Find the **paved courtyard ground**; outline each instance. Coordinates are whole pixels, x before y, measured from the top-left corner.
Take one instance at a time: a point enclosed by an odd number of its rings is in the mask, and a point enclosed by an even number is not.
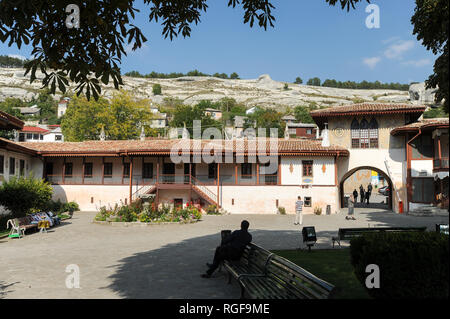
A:
[[[186,225],[164,225],[144,227],[115,227],[92,223],[95,212],[77,212],[72,219],[45,234],[33,233],[22,239],[0,239],[0,298],[239,298],[239,288],[235,282],[227,286],[225,273],[219,273],[210,279],[203,279],[199,277],[206,269],[205,263],[211,261],[215,247],[220,243],[220,230],[238,228],[242,219],[247,219],[250,223],[250,231],[253,236],[253,242],[268,249],[297,249],[301,244],[301,226],[293,225],[294,215],[240,215],[206,216],[198,223]],[[303,226],[315,225],[318,237],[317,248],[329,248],[331,244],[331,236],[336,235],[339,227],[410,226],[426,226],[433,231],[435,223],[448,223],[448,217],[419,217],[394,214],[388,211],[365,208],[357,208],[355,216],[357,221],[346,221],[344,213],[318,216],[314,215],[305,215]],[[68,264],[77,264],[80,268],[80,289],[67,289],[65,283],[68,275],[65,271]]]

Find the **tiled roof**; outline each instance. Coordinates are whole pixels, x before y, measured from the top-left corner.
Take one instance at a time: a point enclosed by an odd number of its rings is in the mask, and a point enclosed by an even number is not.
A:
[[[21,132],[34,133],[45,133],[49,131],[47,130],[39,127],[29,126],[24,126]]]
[[[0,128],[7,129],[20,129],[24,126],[24,122],[17,118],[3,111],[0,111]]]
[[[396,128],[391,131],[391,135],[396,135],[402,132],[413,131],[417,131],[420,129],[430,128],[443,127],[449,127],[449,118],[433,118],[429,119],[424,119],[420,121],[399,127]]]
[[[16,152],[21,153],[32,155],[36,155],[37,153],[36,151],[23,145],[20,145],[24,143],[19,143],[8,140],[0,137],[0,149],[4,149],[9,150]]]
[[[316,110],[311,112],[310,113],[313,118],[320,117],[329,117],[350,115],[377,114],[407,113],[414,112],[424,112],[426,107],[422,105],[402,104],[383,103],[361,103],[357,104],[347,105],[341,106],[337,106],[325,109]]]
[[[135,155],[170,155],[172,148],[176,151],[186,149],[194,153],[198,153],[205,149],[213,149],[214,146],[222,146],[223,151],[241,154],[255,154],[259,148],[263,149],[264,145],[261,141],[253,140],[189,140],[177,139],[173,140],[161,139],[154,139],[150,140],[121,140],[72,142],[56,143],[48,142],[34,143],[28,142],[19,144],[32,149],[45,156],[72,155],[84,155],[88,156],[105,155],[113,155],[117,156],[126,154]],[[344,156],[348,155],[348,151],[344,148],[336,146],[325,147],[321,146],[321,141],[306,139],[292,139],[288,140],[280,139],[266,139],[266,152],[270,151],[280,155],[315,155],[319,156],[323,155],[330,156],[339,154]]]

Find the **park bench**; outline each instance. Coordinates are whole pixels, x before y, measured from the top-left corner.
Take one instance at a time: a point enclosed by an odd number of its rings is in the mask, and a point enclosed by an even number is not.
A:
[[[7,221],[8,228],[10,226],[11,226],[11,230],[10,235],[16,234],[19,237],[25,235],[25,231],[29,229],[37,228],[38,225],[36,223],[32,224],[32,219],[29,215],[24,217],[11,219]]]
[[[243,255],[239,261],[235,262],[225,261],[224,266],[229,275],[228,282],[231,283],[231,277],[234,277],[238,282],[241,288],[241,299],[247,294],[251,299],[321,299],[328,298],[333,290],[334,286],[318,278],[297,265],[254,244],[250,244],[246,248]]]
[[[426,227],[375,227],[371,228],[340,228],[338,231],[338,236],[332,236],[333,249],[336,241],[341,247],[340,242],[342,240],[349,240],[355,237],[360,236],[365,233],[382,232],[422,232],[426,230]]]

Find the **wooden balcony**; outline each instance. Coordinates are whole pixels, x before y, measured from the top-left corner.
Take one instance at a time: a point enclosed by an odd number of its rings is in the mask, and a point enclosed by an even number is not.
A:
[[[433,172],[446,171],[450,170],[449,169],[449,159],[448,157],[446,158],[435,158],[433,161]]]

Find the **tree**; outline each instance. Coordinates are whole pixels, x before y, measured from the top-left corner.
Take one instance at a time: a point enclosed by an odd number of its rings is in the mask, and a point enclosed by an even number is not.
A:
[[[417,39],[429,50],[430,50],[436,55],[441,54],[436,60],[433,69],[434,73],[430,75],[426,83],[427,88],[438,88],[436,92],[435,99],[438,103],[444,100],[444,110],[448,115],[449,109],[449,53],[448,49],[449,27],[449,0],[416,0],[416,5],[415,12],[411,19],[411,21],[414,27],[413,34],[417,35]]]
[[[249,115],[249,120],[244,124],[245,128],[253,127],[252,124],[257,123],[255,128],[258,133],[258,129],[263,128],[266,130],[266,137],[271,137],[270,132],[270,128],[276,128],[278,131],[278,137],[283,137],[284,135],[285,123],[281,119],[283,114],[273,109],[267,109],[257,108],[253,114]]]
[[[147,39],[139,28],[133,24],[137,10],[134,0],[122,1],[79,1],[80,28],[68,28],[64,23],[68,17],[66,11],[67,1],[34,0],[31,6],[28,0],[0,1],[0,40],[10,46],[14,44],[20,49],[23,44],[31,44],[33,59],[25,64],[26,74],[30,73],[31,82],[36,81],[36,70],[41,70],[44,75],[42,82],[44,87],[49,87],[52,93],[56,92],[56,87],[64,93],[69,79],[77,85],[76,90],[78,95],[84,91],[88,100],[92,94],[97,100],[101,91],[100,83],[108,84],[111,80],[117,90],[123,84],[119,65],[126,54],[126,44],[132,44],[132,51],[140,48]],[[178,36],[189,37],[191,33],[191,25],[200,23],[201,14],[207,10],[207,0],[186,0],[182,1],[164,0],[144,0],[144,4],[149,5],[149,22],[161,22],[163,26],[162,35],[172,40]],[[253,27],[255,23],[266,30],[268,26],[274,27],[275,18],[271,12],[275,8],[269,0],[227,0],[228,7],[242,6],[244,13],[243,22]],[[364,0],[324,0],[331,5],[339,4],[348,10]]]
[[[307,85],[316,86],[320,86],[321,82],[321,80],[317,77],[313,77],[315,78],[312,78],[307,81]]]
[[[205,110],[211,101],[203,101],[198,104],[194,106],[184,105],[178,105],[173,113],[172,121],[168,124],[172,127],[183,128],[185,124],[187,129],[193,138],[193,120],[201,120],[201,125],[202,133],[206,128],[213,127],[217,128],[221,131],[222,125],[220,122],[213,119],[208,115],[206,115]]]
[[[314,121],[311,116],[310,114],[310,110],[308,107],[304,106],[296,106],[294,110],[294,115],[297,121],[301,122],[302,123],[314,123]]]
[[[303,82],[303,80],[299,77],[296,78],[294,83],[297,84],[302,84]]]
[[[39,121],[42,123],[55,124],[59,124],[59,120],[57,116],[57,102],[56,102],[48,89],[43,89],[39,94],[37,98],[33,98],[28,104],[29,106],[36,105],[40,108]]]
[[[75,95],[72,97],[70,105],[62,119],[61,126],[66,141],[98,140],[100,133],[103,127],[108,140],[118,140],[137,139],[140,135],[142,125],[148,125],[152,117],[152,113],[148,107],[148,101],[144,100],[135,101],[128,92],[120,91],[115,93],[110,101],[102,97],[95,101],[87,101],[86,97],[78,97]]]
[[[153,94],[156,95],[161,95],[162,91],[161,86],[160,84],[154,84],[152,88]]]
[[[240,79],[239,75],[235,72],[234,71],[231,75],[230,73],[230,79]]]

